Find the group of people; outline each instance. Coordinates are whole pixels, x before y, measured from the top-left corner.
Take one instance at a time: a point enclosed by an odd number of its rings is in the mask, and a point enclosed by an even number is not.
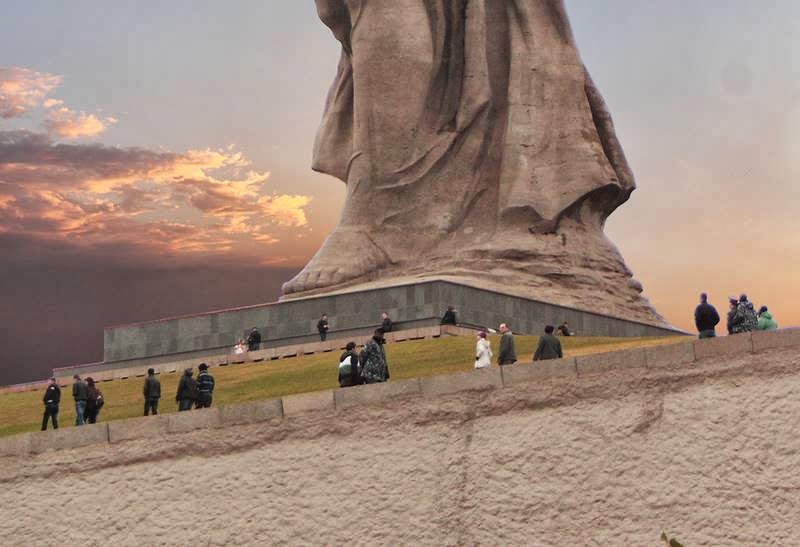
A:
[[[533,361],[564,358],[561,342],[553,333],[557,330],[551,325],[546,325],[544,333],[539,339],[537,347],[532,356]],[[511,365],[517,362],[517,358],[513,333],[506,323],[501,323],[498,329],[501,334],[497,362],[499,366]],[[477,334],[474,368],[479,369],[491,367],[493,354],[490,341],[485,330]]]
[[[213,394],[215,386],[215,381],[212,375],[208,371],[208,365],[202,362],[198,367],[199,372],[196,378],[193,375],[193,370],[191,367],[184,370],[184,373],[179,382],[175,398],[179,411],[187,411],[193,408],[206,408],[211,407],[213,400]]]
[[[102,393],[97,387],[95,382],[90,376],[84,380],[77,374],[73,376],[72,392],[75,408],[75,425],[79,426],[96,423],[98,415],[104,404],[104,399]],[[61,396],[61,389],[54,377],[49,380],[43,396],[44,409],[41,430],[45,431],[51,422],[53,429],[59,429],[58,418]]]
[[[381,327],[375,330],[372,336],[364,345],[360,352],[354,342],[349,342],[339,359],[338,374],[339,387],[349,387],[362,384],[368,384],[385,382],[391,379],[384,347],[385,341],[385,330]]]
[[[769,311],[767,306],[762,305],[757,312],[746,294],[741,294],[738,298],[734,296],[729,297],[729,309],[726,323],[728,334],[735,334],[760,330],[776,330],[778,325]],[[695,323],[700,339],[716,337],[716,326],[720,323],[721,319],[715,307],[709,303],[707,293],[701,293],[700,302],[695,309]]]

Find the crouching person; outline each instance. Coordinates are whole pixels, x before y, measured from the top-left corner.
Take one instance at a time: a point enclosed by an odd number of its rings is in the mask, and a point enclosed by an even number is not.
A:
[[[190,410],[197,399],[198,391],[198,386],[196,381],[193,377],[193,368],[186,368],[178,386],[176,397],[176,401],[179,406],[179,411],[186,411]]]
[[[199,366],[199,373],[197,378],[198,396],[196,404],[196,408],[206,408],[211,407],[213,400],[213,394],[215,383],[213,376],[208,373],[208,365],[202,362]]]
[[[356,346],[355,342],[349,342],[339,360],[338,373],[338,379],[340,387],[350,387],[360,384],[359,361],[359,357],[355,350]]]

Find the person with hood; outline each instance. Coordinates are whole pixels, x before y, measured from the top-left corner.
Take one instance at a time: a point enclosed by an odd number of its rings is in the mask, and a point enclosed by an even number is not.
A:
[[[728,334],[730,335],[744,332],[744,319],[739,310],[738,305],[739,303],[736,297],[731,296],[729,299],[729,304],[730,308],[727,317],[727,326]]]
[[[55,378],[51,376],[43,397],[44,409],[41,431],[46,431],[48,423],[48,421],[52,420],[53,429],[58,429],[58,416],[61,393],[60,388]]]
[[[517,360],[513,335],[513,334],[505,322],[499,325],[499,329],[501,336],[499,347],[498,364],[499,366],[514,364]]]
[[[355,342],[350,341],[346,346],[345,350],[341,355],[339,359],[338,372],[338,379],[340,387],[350,387],[360,384],[359,357],[355,350],[356,346]]]
[[[144,402],[144,416],[147,416],[152,411],[153,416],[158,414],[158,404],[161,394],[161,390],[160,381],[155,376],[155,371],[152,367],[147,370],[147,376],[144,382],[143,390]]]
[[[390,375],[383,345],[385,344],[383,328],[379,328],[374,331],[374,335],[365,345],[361,353],[360,360],[362,368],[361,375],[362,379],[365,384],[385,382],[389,380]]]
[[[249,351],[256,351],[260,349],[261,339],[261,335],[257,328],[253,327],[250,332],[247,339],[247,346]]]
[[[196,408],[208,408],[212,406],[215,383],[213,376],[208,373],[208,365],[202,362],[199,366],[199,371],[197,379],[198,396],[196,402]]]
[[[186,368],[184,374],[179,382],[176,397],[176,401],[179,406],[179,411],[186,411],[191,410],[192,406],[198,398],[198,388],[196,380],[193,377],[193,368]]]
[[[537,347],[533,355],[533,361],[563,358],[562,346],[560,341],[553,333],[555,329],[552,325],[547,325],[545,328],[545,334],[539,338]]]
[[[72,387],[72,394],[75,404],[75,425],[80,426],[85,425],[85,412],[88,395],[87,390],[87,384],[81,379],[79,375],[75,374],[73,377],[74,381]]]
[[[322,314],[317,324],[317,328],[321,341],[326,341],[327,335],[329,328],[328,318],[327,314]]]
[[[751,332],[757,330],[758,319],[752,303],[748,299],[747,294],[741,294],[737,310],[743,319],[743,332]]]
[[[491,350],[491,345],[486,332],[482,331],[478,333],[477,338],[475,354],[476,354],[474,368],[477,369],[487,368],[491,366],[491,361],[493,354]]]
[[[757,330],[763,331],[766,330],[775,330],[778,328],[778,324],[774,320],[771,314],[766,306],[761,306],[758,313],[758,319]]]
[[[718,312],[707,300],[708,298],[706,293],[700,293],[700,303],[696,308],[694,314],[696,327],[698,331],[700,339],[711,338],[715,337],[715,326],[719,323],[720,319]]]
[[[95,382],[92,377],[87,377],[86,381],[87,385],[87,399],[85,413],[85,421],[90,424],[96,423],[96,420],[100,410],[104,404],[104,400],[101,391],[96,387]]]

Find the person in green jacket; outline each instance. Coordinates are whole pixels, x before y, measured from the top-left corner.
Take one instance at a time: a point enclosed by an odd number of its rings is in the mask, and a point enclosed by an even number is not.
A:
[[[758,313],[758,317],[757,330],[775,330],[779,327],[768,310],[767,306],[761,306]]]

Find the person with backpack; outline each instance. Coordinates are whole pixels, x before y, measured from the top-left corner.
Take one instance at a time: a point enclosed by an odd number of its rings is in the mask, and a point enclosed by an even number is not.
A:
[[[338,374],[338,379],[340,387],[350,387],[360,384],[359,357],[355,350],[356,346],[355,342],[350,341],[346,346],[345,350],[341,355],[339,359]]]
[[[161,394],[161,390],[160,381],[155,376],[155,371],[153,368],[149,368],[147,372],[147,376],[144,382],[143,392],[144,400],[144,416],[147,416],[152,411],[153,416],[158,414],[158,404]]]
[[[202,362],[199,366],[199,371],[197,379],[198,397],[196,401],[196,408],[207,408],[211,407],[213,400],[213,394],[215,383],[213,376],[208,373],[208,365]]]
[[[361,375],[362,379],[365,384],[378,383],[389,381],[390,375],[383,345],[385,344],[384,333],[382,328],[378,328],[374,332],[373,336],[365,345],[361,353],[360,360],[362,367]]]
[[[700,339],[711,338],[715,337],[715,326],[719,323],[720,319],[719,315],[715,307],[708,302],[708,297],[706,293],[700,293],[700,302],[694,311],[695,322],[698,333]]]
[[[86,407],[84,416],[87,423],[94,424],[100,411],[104,404],[104,400],[101,391],[96,387],[95,382],[91,377],[86,378],[87,388],[87,396]]]
[[[198,386],[196,381],[193,377],[193,368],[186,368],[184,374],[179,382],[176,397],[176,401],[179,406],[179,411],[186,411],[190,410],[195,402],[198,398]]]
[[[41,427],[41,431],[46,431],[49,420],[52,420],[53,429],[58,429],[58,416],[61,393],[60,388],[55,378],[51,377],[48,385],[43,396],[44,410],[43,418]]]

